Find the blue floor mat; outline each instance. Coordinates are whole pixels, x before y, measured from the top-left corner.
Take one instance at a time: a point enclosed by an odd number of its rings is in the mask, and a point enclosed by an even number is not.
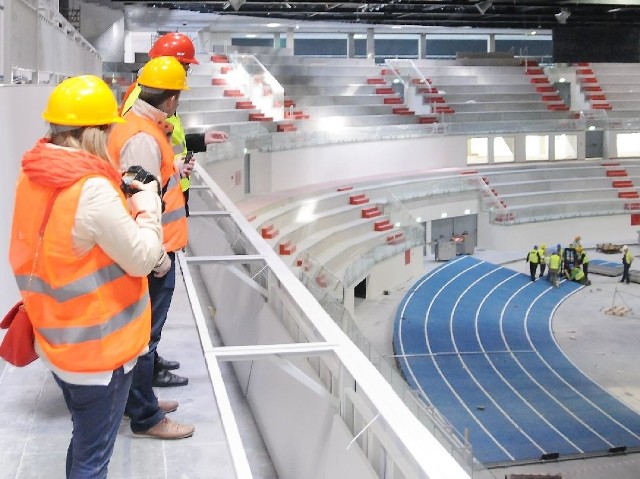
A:
[[[409,384],[420,391],[424,398],[441,412],[460,435],[469,437],[475,457],[485,464],[538,459],[547,453],[570,457],[609,451],[613,447],[640,448],[640,415],[609,394],[582,374],[559,349],[551,330],[551,320],[557,306],[582,287],[577,283],[564,281],[555,289],[544,278],[531,283],[530,276],[464,255],[432,271],[413,286],[398,308],[394,328],[394,347],[401,369]]]

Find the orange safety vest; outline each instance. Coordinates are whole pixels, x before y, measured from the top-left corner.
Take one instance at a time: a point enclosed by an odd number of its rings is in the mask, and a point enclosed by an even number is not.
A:
[[[39,345],[49,361],[61,370],[88,373],[115,370],[138,355],[149,341],[151,316],[147,277],[131,277],[97,245],[80,258],[73,250],[72,232],[81,191],[88,176],[61,190],[53,205],[42,241],[39,241],[39,231],[44,215],[55,189],[34,183],[22,172],[18,180],[14,211],[31,211],[31,214],[14,214],[10,248],[10,261]],[[125,197],[120,194],[123,203],[126,207]],[[113,187],[119,192],[119,184]]]
[[[116,164],[120,166],[121,151],[127,141],[137,133],[144,132],[154,137],[161,150],[161,159],[160,172],[163,183],[163,199],[165,203],[165,209],[162,214],[163,234],[163,240],[166,251],[171,252],[183,249],[187,245],[188,229],[185,208],[184,197],[180,185],[180,176],[177,168],[174,163],[174,154],[170,143],[165,134],[153,121],[129,111],[125,115],[126,123],[115,124],[109,136],[108,149],[110,157]]]

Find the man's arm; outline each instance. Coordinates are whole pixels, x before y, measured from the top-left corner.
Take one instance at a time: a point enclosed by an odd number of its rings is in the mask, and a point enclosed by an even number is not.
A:
[[[206,151],[206,145],[213,143],[221,143],[228,140],[228,135],[226,132],[213,130],[202,133],[185,134],[185,140],[187,149],[196,152],[201,152]]]
[[[121,152],[120,166],[123,171],[129,167],[136,165],[140,166],[160,180],[163,185],[166,179],[161,178],[160,170],[161,160],[161,153],[157,142],[152,136],[144,132],[140,132],[131,137],[124,145]]]

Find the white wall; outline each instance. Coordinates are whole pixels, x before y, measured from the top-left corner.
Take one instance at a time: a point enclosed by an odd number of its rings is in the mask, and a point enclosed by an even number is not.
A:
[[[246,173],[244,170],[244,159],[241,157],[228,160],[211,162],[205,165],[206,171],[225,192],[232,201],[237,201],[241,200],[245,197],[244,190],[244,186],[246,178]],[[195,155],[197,162],[205,162],[204,153],[199,153]]]
[[[417,278],[424,274],[424,268],[422,252],[422,246],[408,250],[403,254],[396,255],[383,262],[377,264],[369,271],[369,279],[367,283],[367,296],[373,298],[381,296],[385,290],[391,290],[401,283],[405,283],[413,278]],[[409,263],[405,262],[407,253],[409,257]]]
[[[630,226],[630,215],[616,215],[566,219],[518,225],[503,226],[489,223],[486,213],[479,213],[478,218],[478,248],[506,251],[522,251],[523,262],[528,250],[535,244],[545,243],[548,249],[557,244],[568,245],[578,235],[582,237],[582,244],[588,248],[594,247],[599,243],[612,243],[617,244],[634,243],[638,241],[638,226]]]
[[[46,85],[0,85],[0,143],[3,147],[2,167],[3,173],[0,177],[0,203],[3,209],[0,222],[0,284],[0,314],[4,314],[19,298],[19,292],[14,280],[8,259],[9,244],[14,198],[15,185],[22,156],[46,131],[45,123],[40,116],[46,104],[47,99],[53,87]]]
[[[127,31],[125,35],[124,50],[124,62],[131,63],[135,62],[135,53],[146,53],[150,50],[154,40],[154,32],[137,32]]]
[[[80,32],[89,42],[95,46],[102,56],[104,61],[117,61],[115,60],[106,60],[106,53],[110,52],[112,48],[107,45],[101,45],[96,42],[101,37],[108,31],[112,29],[113,24],[120,20],[124,20],[124,11],[120,8],[110,8],[102,5],[91,3],[84,3],[80,5]],[[122,24],[121,39],[114,46],[120,46],[120,56],[123,55],[122,43],[124,36],[124,21]],[[112,4],[117,6],[119,4]]]
[[[444,168],[458,168],[466,166],[466,143],[462,137],[450,136],[439,136],[401,140],[390,140],[341,144],[274,152],[251,151],[251,192],[256,194],[280,191],[313,184],[343,180],[346,184],[351,180],[362,179],[382,175],[398,175],[402,173],[425,171]]]
[[[80,17],[81,33],[100,53],[104,62],[124,62],[124,40],[125,36],[124,27],[124,15],[122,11],[109,8],[94,4],[82,4],[80,11]]]
[[[383,295],[384,290],[392,290],[396,289],[398,285],[408,282],[409,280],[418,278],[424,274],[424,268],[422,250],[422,246],[409,249],[409,264],[405,262],[405,253],[398,254],[386,260],[376,264],[369,270],[365,276],[367,279],[367,298],[375,298]],[[346,310],[353,316],[355,316],[355,286],[365,278],[363,276],[352,285],[345,288],[344,297],[344,305]]]

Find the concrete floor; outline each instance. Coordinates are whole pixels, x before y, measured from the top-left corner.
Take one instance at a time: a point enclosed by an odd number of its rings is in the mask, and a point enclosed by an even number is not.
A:
[[[640,284],[620,284],[620,277],[609,277],[590,274],[592,285],[584,288],[564,302],[557,310],[552,322],[552,327],[557,342],[578,368],[612,394],[636,410],[640,412],[640,369],[635,363],[640,342]],[[493,469],[489,472],[496,478],[504,478],[512,474],[561,474],[563,479],[640,479],[640,454],[627,454],[619,456],[560,461]],[[359,300],[356,306],[356,322],[375,348],[382,354],[392,355],[392,338],[396,307],[414,280],[391,291],[390,295],[368,300]],[[490,262],[503,265],[523,274],[528,274],[528,267],[524,260],[526,252],[476,251],[475,256]],[[622,254],[604,254],[589,249],[589,258],[620,262]],[[608,315],[604,312],[613,306],[624,306],[632,310],[623,316]],[[428,255],[425,259],[425,273],[441,265]],[[640,255],[640,247],[628,242],[633,255]],[[640,270],[640,259],[636,259],[631,270]]]

